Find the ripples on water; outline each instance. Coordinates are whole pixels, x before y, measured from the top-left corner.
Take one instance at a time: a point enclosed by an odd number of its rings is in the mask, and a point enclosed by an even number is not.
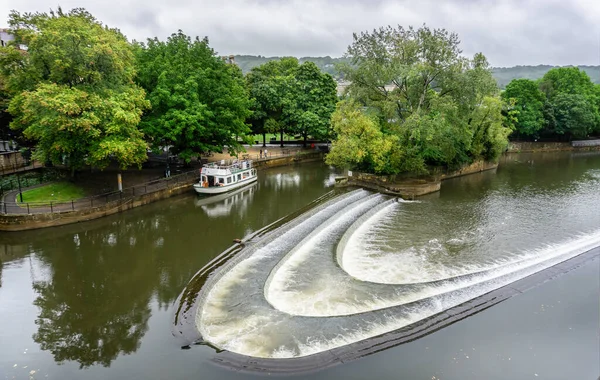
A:
[[[468,189],[454,188],[454,192],[434,201],[427,198],[418,202],[403,202],[378,194],[357,190],[340,196],[320,206],[250,244],[207,282],[201,293],[196,323],[203,338],[217,347],[245,355],[267,358],[301,357],[338,347],[401,328],[582,253],[600,244],[600,213],[597,206],[599,200],[600,170],[589,170],[576,181],[539,186],[533,181],[495,183],[488,192],[469,194]]]

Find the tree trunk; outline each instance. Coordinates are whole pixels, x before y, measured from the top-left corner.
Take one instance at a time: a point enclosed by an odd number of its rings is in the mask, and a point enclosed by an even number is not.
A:
[[[266,134],[264,131],[262,135],[263,139],[263,147],[266,147]]]
[[[303,137],[303,147],[306,148],[307,146],[307,134],[304,134]]]
[[[284,146],[283,141],[283,136],[284,132],[283,127],[280,132],[280,138],[281,138],[280,142],[280,146],[282,147]]]

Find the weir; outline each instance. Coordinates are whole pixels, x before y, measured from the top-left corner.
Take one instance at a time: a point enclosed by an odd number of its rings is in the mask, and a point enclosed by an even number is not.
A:
[[[591,259],[599,256],[600,230],[575,236],[560,243],[520,252],[499,252],[473,257],[465,263],[448,264],[452,260],[437,262],[427,255],[422,255],[424,261],[432,260],[419,266],[404,252],[394,252],[394,247],[382,244],[391,233],[385,230],[395,218],[402,218],[406,207],[420,207],[419,203],[410,203],[362,190],[355,190],[327,200],[288,222],[244,242],[245,246],[207,277],[211,269],[201,271],[204,283],[195,301],[188,298],[185,302],[194,304],[193,326],[199,335],[186,333],[189,339],[213,346],[222,352],[214,359],[235,367],[258,363],[257,370],[296,371],[295,366],[301,362],[302,371],[342,361],[342,353],[360,346],[367,353],[373,352],[386,335],[391,342],[403,341],[457,320],[456,315],[465,315],[519,292],[519,283],[527,284],[530,276],[552,276],[571,267],[567,262],[580,263],[573,258]]]

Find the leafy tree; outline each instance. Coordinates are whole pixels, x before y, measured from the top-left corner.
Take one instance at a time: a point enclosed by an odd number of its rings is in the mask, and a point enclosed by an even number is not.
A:
[[[269,61],[261,66],[255,67],[246,75],[246,80],[253,103],[251,122],[254,133],[263,134],[263,146],[265,143],[265,134],[278,131],[281,137],[283,147],[283,134],[287,131],[289,126],[285,121],[284,111],[293,104],[294,100],[293,84],[295,80],[294,75],[298,65],[298,59],[289,57],[276,61]]]
[[[232,154],[244,149],[236,138],[247,140],[246,134],[251,131],[244,121],[250,114],[249,108],[250,102],[242,74],[237,66],[227,64],[220,59],[209,46],[207,39],[192,39],[181,31],[168,37],[166,42],[160,41],[156,38],[148,40],[146,44],[138,45],[137,53],[139,70],[137,81],[147,92],[153,109],[144,115],[140,126],[155,146],[168,144],[173,146],[173,151],[188,162],[194,156],[207,151],[221,151],[226,145]]]
[[[263,134],[263,145],[265,141],[265,133],[279,131],[282,143],[284,132],[297,133],[303,136],[305,146],[308,135],[319,139],[326,138],[329,133],[330,119],[337,100],[336,83],[329,74],[322,73],[314,63],[308,61],[299,66],[297,58],[285,58],[278,61],[271,61],[252,69],[246,78],[253,102],[253,115],[251,119],[254,133]]]
[[[291,126],[294,133],[300,134],[303,138],[305,148],[307,139],[309,135],[317,139],[326,139],[330,131],[330,119],[336,105],[337,99],[337,95],[336,84],[331,75],[325,73],[321,73],[318,67],[312,62],[306,62],[296,68],[292,88],[293,98],[289,105],[285,110],[286,122]]]
[[[600,130],[600,93],[585,72],[575,67],[557,68],[549,70],[539,82],[539,89],[546,94],[547,102],[544,107],[545,127],[546,134],[555,137],[563,136],[568,139],[575,138],[585,138],[589,134]]]
[[[497,87],[485,56],[479,53],[470,59],[461,56],[458,36],[441,29],[432,29],[425,26],[418,29],[398,27],[387,27],[355,35],[346,55],[349,60],[348,64],[339,65],[339,69],[351,83],[347,89],[348,95],[356,100],[377,116],[383,134],[395,136],[397,143],[401,145],[402,161],[392,160],[394,164],[384,171],[391,173],[402,171],[423,171],[429,165],[442,165],[450,167],[457,167],[478,158],[494,159],[507,143],[506,136],[510,130],[502,125],[502,103],[494,101],[497,97]]]
[[[377,118],[373,115],[369,115],[362,111],[359,104],[351,100],[339,102],[335,111],[332,116],[332,126],[338,138],[332,143],[332,148],[326,159],[327,164],[345,168],[356,168],[380,174],[391,174],[402,162],[402,153],[399,149],[400,145],[398,136],[384,134]]]
[[[576,67],[561,67],[551,69],[544,75],[539,84],[540,88],[546,95],[549,100],[560,94],[579,94],[587,97],[596,95],[595,87],[590,78],[586,72]]]
[[[78,8],[65,14],[59,7],[58,12],[23,14],[13,11],[8,20],[17,42],[29,46],[26,55],[9,45],[0,56],[0,67],[9,92],[13,95],[8,110],[14,117],[10,127],[17,129],[23,129],[24,136],[37,142],[36,154],[38,159],[51,161],[56,164],[65,162],[73,171],[89,164],[103,169],[113,159],[123,167],[134,165],[140,166],[146,158],[146,144],[143,139],[143,135],[137,128],[143,110],[149,106],[142,89],[133,84],[134,71],[134,58],[131,46],[118,30],[105,27],[84,9]]]
[[[585,138],[591,133],[598,130],[600,123],[600,119],[597,110],[594,106],[584,95],[578,94],[559,93],[553,100],[551,104],[553,113],[553,129],[550,131],[558,135],[564,135],[568,137],[579,138]]]
[[[505,91],[502,94],[502,98],[506,101],[514,100],[514,108],[517,112],[517,120],[515,124],[516,132],[521,135],[538,137],[539,132],[544,126],[544,115],[543,111],[546,98],[544,93],[539,89],[538,84],[533,81],[526,79],[515,79],[508,84]]]

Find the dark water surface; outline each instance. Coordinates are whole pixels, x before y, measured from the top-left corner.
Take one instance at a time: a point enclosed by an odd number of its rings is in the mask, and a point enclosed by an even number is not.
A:
[[[259,376],[233,372],[208,363],[215,350],[201,345],[185,351],[170,333],[178,296],[199,269],[231,245],[233,238],[241,238],[300,208],[331,190],[331,171],[321,164],[263,170],[255,187],[211,203],[192,195],[162,201],[124,214],[82,224],[35,231],[0,235],[0,379],[163,379],[238,379]],[[387,217],[378,233],[409,257],[423,255],[443,265],[459,260],[477,267],[477,252],[492,251],[489,263],[507,258],[515,252],[534,252],[597,233],[600,229],[600,154],[564,154],[509,155],[496,173],[488,172],[444,182],[441,193],[428,196]],[[312,374],[312,378],[362,379],[596,379],[600,374],[600,263],[595,260],[560,277],[423,338],[353,362]],[[356,271],[375,277],[372,262],[354,260]],[[400,272],[388,271],[380,278],[382,282],[395,282]],[[386,246],[381,243],[372,260],[386,259]],[[427,267],[431,276],[439,275],[435,267]]]

